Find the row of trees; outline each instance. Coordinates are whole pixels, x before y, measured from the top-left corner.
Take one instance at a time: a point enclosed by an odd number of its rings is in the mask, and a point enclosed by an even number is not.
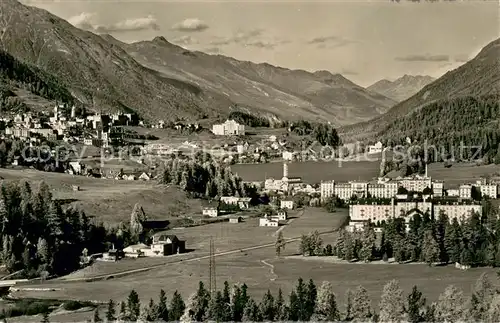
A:
[[[437,218],[427,213],[421,215],[417,213],[410,219],[408,224],[409,230],[406,230],[406,225],[403,218],[390,219],[381,224],[382,231],[380,241],[376,244],[376,237],[373,226],[367,226],[363,232],[354,232],[350,233],[342,230],[336,243],[333,253],[340,258],[351,261],[356,259],[366,261],[378,259],[387,259],[393,257],[399,262],[411,261],[431,263],[442,263],[457,262],[463,265],[472,266],[500,266],[500,220],[497,212],[489,201],[483,201],[484,215],[474,213],[467,219],[460,222],[455,218],[450,221],[443,212]]]
[[[312,279],[305,283],[301,277],[286,301],[281,288],[275,296],[269,289],[258,303],[248,293],[247,285],[236,284],[231,287],[226,280],[223,290],[210,293],[201,281],[196,292],[185,302],[176,290],[168,307],[165,291],[161,290],[157,303],[151,299],[146,306],[142,306],[138,294],[132,290],[126,301],[121,302],[118,311],[114,301],[109,301],[105,315],[106,321],[167,321],[198,322],[206,321],[227,322],[317,321],[400,322],[446,322],[469,321],[496,321],[500,316],[500,294],[486,274],[482,274],[473,288],[471,298],[465,297],[463,291],[452,285],[448,286],[435,303],[429,303],[415,285],[406,297],[397,280],[389,281],[383,288],[378,307],[374,308],[367,290],[360,285],[354,290],[347,290],[343,306],[339,306],[339,301],[331,282],[323,282],[318,288]],[[98,310],[95,311],[93,321],[97,322],[101,320]]]
[[[165,162],[163,170],[160,170],[159,183],[178,185],[183,190],[190,193],[196,197],[200,197],[213,198],[217,196],[245,196],[254,197],[256,192],[254,188],[243,183],[241,178],[232,173],[229,167],[215,161],[210,154],[200,153],[196,154],[193,159],[184,158],[184,156],[174,156]]]

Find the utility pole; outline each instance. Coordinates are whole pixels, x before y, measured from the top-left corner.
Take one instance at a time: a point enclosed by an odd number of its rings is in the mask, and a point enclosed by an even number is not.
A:
[[[215,257],[215,252],[214,243],[212,238],[210,238],[210,244],[209,265],[209,291],[212,298],[215,297],[216,289],[216,278]]]

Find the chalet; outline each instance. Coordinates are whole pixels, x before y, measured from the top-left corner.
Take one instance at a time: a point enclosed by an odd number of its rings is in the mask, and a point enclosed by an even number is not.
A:
[[[287,219],[287,211],[282,209],[280,209],[279,211],[278,209],[277,215],[277,219],[280,221],[286,221]]]
[[[139,176],[139,180],[148,181],[151,179],[151,174],[149,174],[145,172],[144,172]]]
[[[219,200],[214,200],[206,203],[202,208],[202,213],[204,216],[215,217],[219,216],[220,207],[219,204]]]
[[[237,205],[241,208],[239,209],[248,209],[250,205],[251,198],[247,197],[240,197],[228,196],[224,196],[220,198],[220,201],[226,204],[231,205]]]
[[[280,222],[266,215],[265,216],[259,219],[259,226],[264,227],[278,227]]]

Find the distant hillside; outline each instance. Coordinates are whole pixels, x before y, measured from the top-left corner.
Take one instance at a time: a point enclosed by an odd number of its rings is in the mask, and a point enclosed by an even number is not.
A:
[[[343,127],[339,132],[343,139],[360,140],[369,138],[373,139],[388,126],[399,118],[408,116],[427,105],[440,101],[449,100],[462,97],[477,97],[485,95],[495,95],[500,93],[500,62],[498,58],[500,57],[500,38],[484,47],[476,57],[458,68],[448,72],[435,81],[427,85],[415,95],[404,101],[396,105],[383,115],[372,120],[354,125]]]
[[[391,123],[378,135],[384,143],[391,145],[403,144],[408,136],[414,142],[422,144],[426,141],[429,146],[436,145],[439,155],[444,151],[449,153],[453,151],[456,155],[460,154],[460,146],[462,142],[465,147],[480,147],[481,153],[487,155],[489,161],[500,163],[500,94],[474,97],[470,96],[441,100],[427,105],[410,115],[398,118]],[[471,157],[469,149],[464,149],[464,158]]]
[[[404,101],[410,97],[415,94],[425,86],[430,83],[434,81],[435,79],[429,76],[424,76],[418,75],[414,76],[410,75],[405,75],[393,81],[390,81],[385,79],[377,82],[367,88],[369,90],[380,94],[390,98],[398,102]]]
[[[0,49],[0,104],[2,110],[19,108],[24,105],[28,107],[35,104],[31,101],[35,101],[46,103],[53,101],[57,101],[63,103],[73,104],[75,101],[68,89],[53,76],[42,70],[34,66],[22,62]]]

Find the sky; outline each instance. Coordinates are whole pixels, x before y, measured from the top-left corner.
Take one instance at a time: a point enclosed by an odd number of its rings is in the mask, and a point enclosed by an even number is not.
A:
[[[163,36],[169,41],[188,49],[229,56],[239,59],[310,71],[327,70],[333,73],[339,73],[363,86],[368,86],[382,78],[393,80],[406,74],[438,77],[475,56],[486,44],[499,37],[500,14],[498,1],[483,1],[429,2],[413,3],[405,1],[398,3],[387,0],[335,0],[325,1],[221,0],[217,1],[201,0],[196,1],[182,0],[129,1],[125,0],[24,0],[23,3],[43,8],[67,20],[75,26],[97,33],[108,33],[120,40],[127,42],[150,40],[157,36]]]

